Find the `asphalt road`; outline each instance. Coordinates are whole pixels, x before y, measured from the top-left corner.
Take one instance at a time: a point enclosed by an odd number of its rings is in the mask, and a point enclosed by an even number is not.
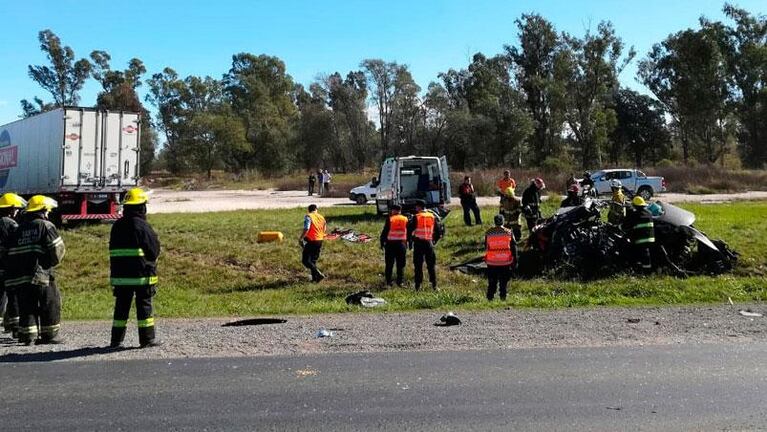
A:
[[[252,358],[59,362],[25,362],[0,364],[0,384],[3,396],[0,408],[3,430],[108,430],[112,431],[185,430],[649,430],[767,430],[767,343],[748,344],[704,344],[654,347],[552,348],[493,351],[376,353]]]

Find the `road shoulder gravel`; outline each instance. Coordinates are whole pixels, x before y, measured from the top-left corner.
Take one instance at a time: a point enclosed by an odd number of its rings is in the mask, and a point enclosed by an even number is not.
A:
[[[767,312],[765,304],[746,305],[621,308],[575,308],[554,310],[510,309],[485,312],[462,312],[458,314],[463,322],[461,326],[435,327],[443,311],[421,311],[409,313],[355,313],[319,315],[189,319],[157,319],[158,336],[165,344],[159,348],[137,349],[135,321],[131,322],[124,350],[108,349],[110,321],[63,322],[62,333],[65,343],[61,345],[21,346],[4,334],[0,336],[0,362],[142,359],[293,355],[325,353],[417,351],[455,351],[485,349],[510,349],[542,347],[623,346],[662,345],[690,343],[747,343],[767,340],[767,317],[744,317],[738,313],[742,309],[763,313]],[[321,327],[332,333],[331,337],[317,338],[316,334]],[[266,323],[277,319],[285,323]]]

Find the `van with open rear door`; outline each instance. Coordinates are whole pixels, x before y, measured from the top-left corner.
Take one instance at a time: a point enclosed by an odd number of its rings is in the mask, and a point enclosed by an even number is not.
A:
[[[412,212],[415,204],[418,200],[423,200],[428,208],[434,208],[450,203],[451,191],[447,161],[445,157],[427,156],[407,156],[405,157],[393,157],[385,159],[381,167],[376,194],[376,209],[378,214],[388,214],[391,205],[397,204],[402,206],[404,212]]]

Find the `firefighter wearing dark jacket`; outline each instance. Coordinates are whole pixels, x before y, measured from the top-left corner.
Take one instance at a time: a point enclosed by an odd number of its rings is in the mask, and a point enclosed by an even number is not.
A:
[[[535,178],[523,192],[522,199],[523,213],[526,220],[529,232],[536,225],[541,218],[540,206],[541,202],[541,190],[545,189],[545,182],[540,178]]]
[[[487,231],[485,237],[485,245],[486,249],[485,260],[487,267],[488,287],[486,296],[488,301],[492,301],[500,285],[500,300],[505,302],[507,294],[507,287],[517,256],[517,249],[512,231],[504,227],[504,219],[503,215],[497,214],[494,219],[495,226]]]
[[[18,302],[15,291],[5,288],[5,272],[7,255],[7,251],[11,238],[18,228],[18,223],[15,221],[19,211],[26,206],[26,201],[14,193],[7,193],[0,196],[0,320],[2,322],[5,333],[12,333],[13,338],[17,338],[17,333],[19,318]]]
[[[396,262],[396,284],[401,287],[403,283],[404,268],[406,263],[408,218],[401,214],[401,206],[397,205],[392,205],[390,215],[386,220],[385,224],[380,237],[380,243],[381,247],[385,252],[385,279],[388,286],[392,285],[392,275],[394,266]]]
[[[433,289],[437,291],[436,264],[436,255],[434,250],[434,246],[443,235],[444,228],[440,220],[434,213],[424,210],[425,204],[421,199],[416,204],[416,213],[408,225],[408,237],[410,246],[413,250],[414,276],[415,289],[419,290],[423,280],[423,264],[426,263],[428,273],[430,282]]]
[[[571,207],[579,206],[583,204],[583,199],[578,195],[579,189],[577,185],[572,185],[568,188],[566,197],[561,203],[560,208]]]
[[[156,293],[157,276],[156,263],[160,253],[160,245],[157,235],[146,220],[146,204],[148,200],[146,192],[138,187],[127,191],[123,201],[123,215],[112,227],[109,244],[110,264],[110,281],[115,299],[111,340],[110,347],[119,347],[124,340],[132,302],[135,297],[139,343],[142,348],[161,345],[156,339],[155,324],[153,314],[152,298]]]
[[[65,254],[65,246],[53,223],[47,220],[48,214],[57,204],[53,199],[37,194],[30,199],[16,231],[11,237],[7,253],[7,263],[5,279],[5,286],[16,292],[19,309],[19,322],[18,333],[19,341],[29,346],[32,342],[47,344],[61,343],[58,334],[60,329],[61,307],[61,296],[55,282],[54,268],[60,263]]]
[[[651,248],[655,243],[654,232],[654,227],[652,215],[648,209],[645,201],[642,197],[636,196],[632,201],[632,210],[625,219],[623,225],[625,231],[627,232],[632,245],[636,264],[639,271],[646,274],[652,271]]]

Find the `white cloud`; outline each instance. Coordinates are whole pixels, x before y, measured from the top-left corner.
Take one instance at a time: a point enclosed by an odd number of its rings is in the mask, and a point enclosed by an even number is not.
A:
[[[3,107],[8,105],[8,101],[6,100],[0,100],[0,107]]]

